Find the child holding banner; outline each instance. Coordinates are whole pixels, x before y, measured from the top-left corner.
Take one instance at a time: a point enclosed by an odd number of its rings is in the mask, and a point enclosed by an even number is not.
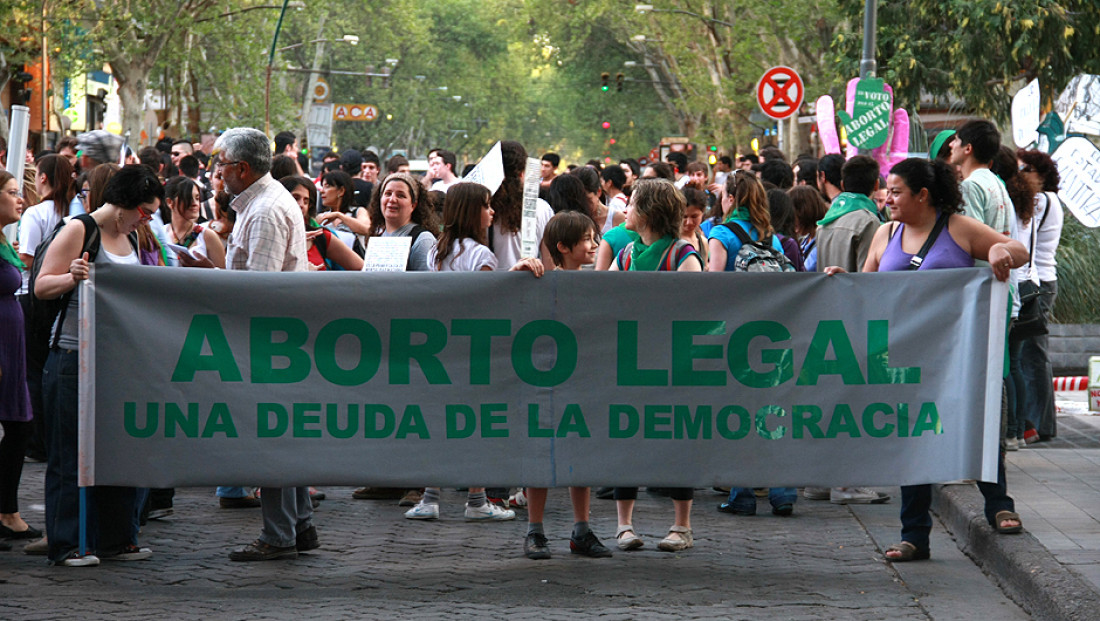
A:
[[[549,255],[558,270],[580,270],[582,265],[592,265],[595,261],[599,234],[594,221],[583,213],[575,211],[567,211],[556,214],[547,224],[543,240]],[[569,493],[573,509],[574,524],[570,542],[571,553],[597,558],[612,557],[611,551],[603,545],[589,527],[590,492],[588,487],[569,487]],[[529,523],[523,550],[527,558],[535,560],[549,559],[551,555],[548,542],[543,529],[543,518],[548,492],[547,488],[527,487],[526,492]]]
[[[685,199],[672,183],[663,179],[643,179],[636,182],[631,198],[631,207],[627,214],[626,227],[638,233],[640,239],[629,244],[621,250],[609,270],[699,272],[703,270],[702,258],[691,244],[679,239],[684,217]],[[674,523],[668,534],[658,545],[659,550],[674,552],[693,547],[690,514],[693,498],[693,488],[669,488],[669,492],[674,504]],[[632,550],[642,547],[644,543],[632,527],[632,516],[638,488],[614,488],[618,517],[617,537],[619,549]]]
[[[477,183],[458,183],[448,190],[444,204],[444,228],[437,243],[428,250],[427,264],[429,271],[494,271],[498,259],[485,244],[488,227],[492,224],[494,211],[490,205],[491,196],[488,189]],[[485,487],[469,487],[465,516],[466,521],[500,521],[515,519],[515,512],[487,502]],[[426,487],[420,502],[405,513],[405,518],[419,520],[433,520],[438,518],[440,487]],[[543,265],[535,258],[525,258],[516,263],[509,271],[529,270],[539,277],[543,274]]]

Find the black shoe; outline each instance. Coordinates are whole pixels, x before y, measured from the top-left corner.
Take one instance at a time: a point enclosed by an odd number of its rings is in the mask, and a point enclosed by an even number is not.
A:
[[[575,537],[571,537],[570,542],[570,547],[571,553],[586,556],[593,558],[607,558],[613,556],[612,552],[601,543],[592,531],[589,531],[579,539]]]
[[[298,553],[296,546],[280,547],[273,546],[259,540],[237,549],[230,553],[229,558],[233,561],[241,561],[245,562],[254,561],[262,561],[282,559],[292,559],[297,557]]]
[[[778,516],[783,517],[787,517],[793,514],[793,503],[783,503],[772,507],[772,514]]]
[[[532,532],[527,534],[524,544],[524,552],[527,558],[534,560],[542,560],[551,558],[551,555],[547,539],[543,533]]]
[[[755,507],[751,509],[743,508],[732,504],[728,502],[724,502],[717,507],[717,511],[734,515],[753,516],[757,513]]]
[[[219,498],[219,504],[221,508],[229,509],[250,508],[260,507],[261,504],[259,499],[252,496],[244,496],[246,497],[231,498],[223,497]]]
[[[7,539],[15,539],[19,540],[24,539],[38,539],[42,537],[42,532],[28,525],[27,530],[21,531],[15,531],[1,524],[0,525],[0,538]]]
[[[596,489],[595,494],[596,499],[614,499],[614,487],[601,487]]]
[[[317,531],[314,525],[310,527],[296,536],[296,548],[298,552],[305,552],[316,549],[320,547]]]

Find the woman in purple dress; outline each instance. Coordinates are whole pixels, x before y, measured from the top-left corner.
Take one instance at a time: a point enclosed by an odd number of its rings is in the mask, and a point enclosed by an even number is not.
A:
[[[4,433],[0,446],[0,539],[29,539],[41,537],[42,533],[28,525],[19,514],[17,494],[23,466],[23,457],[31,432],[32,413],[26,379],[24,319],[22,308],[14,296],[20,287],[25,266],[12,246],[0,232],[0,420]],[[18,181],[8,171],[0,171],[0,228],[19,221],[23,207]],[[6,542],[2,547],[11,548]]]
[[[878,228],[862,271],[869,272],[908,270],[914,254],[918,254],[936,226],[938,220],[945,220],[944,225],[919,265],[919,270],[973,267],[976,260],[988,261],[997,280],[1006,281],[1012,269],[1022,266],[1028,259],[1028,251],[1023,244],[960,212],[961,197],[955,172],[952,166],[940,160],[932,161],[911,157],[895,165],[888,176],[886,205],[890,212],[891,222]],[[930,513],[932,490],[930,484],[902,486],[901,533],[902,541],[889,547],[885,553],[886,560],[897,562],[929,559],[929,537],[932,525]],[[1022,528],[1019,515],[1014,512],[1014,501],[1007,493],[1004,471],[1004,449],[999,454],[997,483],[979,482],[978,486],[985,499],[985,516],[990,525],[1000,534],[1019,533]],[[824,270],[828,275],[843,272],[842,268],[831,266]]]

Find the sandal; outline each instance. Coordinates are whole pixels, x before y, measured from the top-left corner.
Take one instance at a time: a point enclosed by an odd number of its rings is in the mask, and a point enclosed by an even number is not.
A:
[[[1022,521],[1017,513],[1010,511],[1001,511],[995,514],[994,528],[998,534],[1016,534],[1022,532]],[[1004,524],[1011,521],[1017,522],[1015,525],[1007,526]]]
[[[927,549],[920,549],[910,542],[904,541],[891,545],[886,551],[884,557],[887,561],[894,562],[906,562],[922,560],[926,560],[930,558],[930,551]],[[898,556],[892,557],[887,555],[891,552],[897,552]]]
[[[640,548],[644,545],[644,541],[635,532],[632,525],[619,525],[616,536],[617,544],[620,549],[625,551],[634,550]]]
[[[671,552],[676,552],[693,547],[693,539],[691,529],[681,526],[673,525],[669,530],[669,534],[657,546],[659,550]]]

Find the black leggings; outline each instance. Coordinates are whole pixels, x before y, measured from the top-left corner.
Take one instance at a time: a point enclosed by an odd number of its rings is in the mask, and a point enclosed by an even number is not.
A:
[[[664,488],[669,492],[669,496],[674,500],[682,501],[685,500],[693,500],[693,496],[694,488],[689,487],[687,488]],[[614,500],[636,500],[638,489],[637,487],[625,488],[616,487],[614,490]]]
[[[24,461],[24,454],[33,428],[31,422],[7,421],[0,421],[3,427],[4,433],[3,437],[0,441],[0,513],[9,514],[18,512],[18,492]]]

